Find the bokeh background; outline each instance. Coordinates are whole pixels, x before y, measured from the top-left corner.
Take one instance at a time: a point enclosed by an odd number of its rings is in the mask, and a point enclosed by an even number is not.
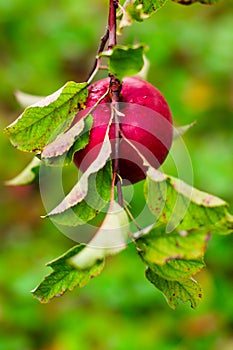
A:
[[[1,236],[0,251],[0,350],[126,350],[130,349],[161,350],[233,350],[233,292],[232,237],[215,236],[210,240],[206,257],[207,267],[197,278],[204,286],[204,300],[197,310],[190,309],[189,305],[180,305],[176,311],[170,310],[162,296],[144,277],[144,267],[131,245],[126,251],[108,260],[104,273],[84,288],[68,293],[46,305],[41,305],[29,293],[50,270],[44,264],[64,252],[75,243],[61,234],[51,222],[40,218],[44,211],[37,184],[21,188],[11,188],[4,186],[4,181],[16,175],[30,161],[31,156],[13,149],[5,134],[0,133],[0,232]],[[161,90],[171,106],[176,126],[197,121],[197,125],[183,137],[192,161],[195,186],[219,196],[228,201],[233,210],[233,52],[233,0],[223,0],[214,6],[181,6],[170,1],[150,19],[126,29],[119,42],[124,43],[144,42],[150,46],[147,56],[151,63],[147,79]],[[0,0],[0,126],[1,130],[18,116],[22,110],[13,94],[17,90],[39,95],[50,94],[62,86],[67,80],[84,81],[92,65],[99,40],[105,29],[108,0],[60,0],[54,1]],[[174,151],[181,167],[186,168],[182,161],[182,149],[174,144]],[[172,161],[168,159],[163,169],[174,175],[176,170]]]

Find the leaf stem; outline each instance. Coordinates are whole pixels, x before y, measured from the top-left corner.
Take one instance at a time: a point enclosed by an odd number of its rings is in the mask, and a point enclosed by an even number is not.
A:
[[[126,204],[124,207],[124,208],[127,214],[132,221],[136,228],[140,231],[143,229],[137,224],[137,223],[135,219],[127,206]]]

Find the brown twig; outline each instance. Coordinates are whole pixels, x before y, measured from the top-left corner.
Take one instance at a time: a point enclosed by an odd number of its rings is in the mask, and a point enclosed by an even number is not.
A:
[[[117,188],[118,203],[123,207],[124,205],[122,190],[122,185],[121,180],[119,176],[119,161],[120,153],[119,155],[121,133],[120,122],[118,113],[119,109],[120,96],[121,88],[121,82],[113,75],[109,74],[110,79],[109,90],[109,95],[111,99],[112,103],[113,113],[114,117],[113,120],[115,127],[115,141],[113,153],[114,153],[114,157],[113,178]],[[96,59],[87,79],[87,83],[90,84],[93,78],[101,67],[100,64],[100,58],[99,56],[103,51],[108,40],[108,50],[112,49],[117,43],[116,36],[116,11],[118,7],[118,0],[109,0],[109,10],[108,23],[105,34],[101,38],[100,44],[97,52]]]
[[[106,44],[109,38],[109,24],[106,28],[105,34],[101,37],[100,44],[97,52],[95,61],[93,66],[88,76],[87,81],[89,83],[90,83],[97,72],[99,68],[100,61],[99,54],[103,52]]]
[[[109,5],[109,16],[108,20],[109,34],[109,41],[108,48],[111,49],[115,46],[117,42],[116,41],[116,11],[118,7],[118,1],[112,0],[110,0]]]
[[[119,161],[120,153],[119,155],[120,145],[120,125],[119,114],[116,112],[119,111],[119,107],[121,87],[121,82],[114,76],[110,74],[110,96],[112,101],[113,107],[114,118],[115,132],[114,155],[114,164],[113,171],[114,177],[116,181],[118,200],[119,205],[123,207],[124,206],[122,190],[122,184],[120,179],[118,175],[119,173]],[[110,0],[109,5],[109,17],[108,21],[109,31],[109,40],[108,49],[112,49],[117,43],[116,36],[116,11],[118,7],[118,1],[114,0]]]

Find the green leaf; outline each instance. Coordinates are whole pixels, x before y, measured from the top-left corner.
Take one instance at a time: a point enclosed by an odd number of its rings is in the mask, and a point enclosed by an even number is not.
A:
[[[39,169],[41,164],[41,160],[36,157],[33,158],[33,159],[23,171],[14,178],[5,182],[6,185],[13,186],[17,186],[26,185],[30,184],[34,182],[38,179],[39,175]]]
[[[148,17],[151,15],[165,4],[167,0],[136,0],[134,3],[136,7],[137,11],[140,11],[141,16],[147,18],[148,15]]]
[[[187,279],[194,276],[195,275],[205,266],[203,259],[191,260],[175,259],[173,260],[168,260],[164,265],[160,265],[148,263],[147,265],[149,266],[151,270],[161,277],[168,280],[173,281],[180,281],[184,279]]]
[[[233,230],[233,224],[232,217],[228,212],[228,204],[221,199],[210,194],[198,190],[188,185],[181,180],[161,173],[154,169],[150,168],[148,172],[149,174],[145,186],[145,193],[148,205],[151,211],[156,217],[158,222],[167,224],[166,232],[170,232],[177,228],[178,230],[205,229],[206,232],[222,234],[230,234]]]
[[[204,267],[203,257],[206,249],[206,244],[209,238],[209,234],[204,231],[202,232],[196,231],[187,232],[183,231],[179,232],[177,231],[167,234],[166,231],[166,225],[161,225],[161,224],[151,229],[150,231],[135,241],[138,252],[144,263],[148,266],[157,274],[161,277],[170,280],[174,280],[178,281],[192,277]]]
[[[121,34],[123,29],[128,26],[132,25],[134,21],[141,22],[148,18],[152,15],[165,4],[168,0],[126,0],[123,5],[118,12],[118,16],[120,19],[118,30],[118,34]],[[200,2],[198,3],[209,5],[215,4],[220,0],[171,0],[177,3],[184,5],[189,5]]]
[[[206,244],[209,238],[208,232],[205,233],[201,231],[194,232],[174,231],[168,234],[166,232],[166,225],[159,225],[153,229],[148,233],[139,238],[135,243],[139,250],[139,254],[142,256],[144,261],[151,263],[160,265],[164,265],[167,261],[177,259],[182,259],[189,260],[198,259],[203,256],[206,249]]]
[[[52,298],[60,296],[66,292],[67,290],[72,291],[76,286],[81,287],[85,286],[92,278],[99,275],[103,269],[104,265],[104,261],[102,260],[95,261],[95,263],[87,269],[78,269],[70,264],[70,259],[74,258],[78,254],[85,249],[85,245],[81,244],[74,247],[67,252],[62,256],[46,265],[53,269],[53,272],[42,281],[39,286],[32,291],[33,295],[42,303],[48,303]]]
[[[149,268],[146,273],[147,278],[160,290],[163,292],[169,304],[172,308],[176,308],[179,299],[184,302],[190,301],[192,307],[196,307],[202,298],[201,288],[191,277],[201,270],[204,265],[203,257],[206,249],[206,244],[211,233],[228,234],[233,231],[233,216],[228,213],[228,204],[219,198],[193,188],[182,181],[162,173],[151,166],[146,159],[126,137],[122,135],[124,139],[138,154],[147,168],[147,177],[144,189],[148,206],[155,218],[155,224],[141,230],[134,234],[135,242],[138,252],[144,262]]]
[[[104,168],[99,170],[97,174],[94,174],[89,177],[88,184],[88,192],[86,197],[81,202],[74,206],[59,214],[54,215],[50,215],[50,218],[57,223],[62,225],[71,226],[75,226],[82,225],[94,218],[106,205],[110,201],[110,197],[112,178],[112,169],[111,164],[109,161],[104,167]]]
[[[173,1],[180,4],[185,5],[190,5],[198,2],[202,4],[212,5],[218,2],[220,0],[171,0]]]
[[[163,293],[169,306],[174,310],[178,304],[178,299],[185,303],[189,301],[192,308],[196,308],[199,304],[203,296],[201,287],[196,281],[192,279],[188,279],[180,281],[170,281],[160,277],[149,268],[146,272],[146,276],[149,281],[158,289]]]
[[[128,217],[124,209],[119,204],[114,201],[111,201],[108,210],[104,219],[101,225],[94,236],[82,252],[71,259],[72,265],[79,269],[84,269],[88,268],[93,265],[96,261],[101,260],[110,255],[116,254],[120,252],[126,248],[126,243],[128,238],[129,230],[129,222]]]
[[[56,139],[51,143],[45,146],[41,154],[41,157],[45,164],[49,166],[66,166],[70,164],[73,160],[74,153],[83,148],[88,144],[90,131],[92,127],[93,123],[93,119],[91,115],[88,115],[83,118],[66,132],[58,135]]]
[[[198,229],[208,233],[229,234],[233,232],[233,217],[228,211],[228,204],[223,200],[208,193],[203,192],[196,189],[179,179],[167,175],[152,167],[145,158],[138,150],[132,142],[122,135],[124,139],[138,154],[141,158],[145,167],[147,167],[147,177],[144,188],[145,195],[147,202],[149,208],[154,215],[158,223],[166,224],[166,232],[171,232],[176,229],[179,230],[194,230]]]
[[[121,80],[126,76],[131,76],[136,74],[143,68],[144,62],[143,54],[146,46],[142,45],[126,46],[121,46],[117,45],[110,50],[104,52],[99,56],[107,57],[109,58],[108,63],[109,70],[111,74],[115,76]]]
[[[128,237],[129,227],[128,217],[124,209],[119,204],[114,201],[112,201],[101,225],[88,245],[81,244],[74,247],[61,257],[48,264],[54,271],[44,279],[36,289],[32,291],[33,295],[43,303],[46,303],[56,296],[60,296],[67,290],[72,290],[77,286],[82,287],[90,281],[90,279],[99,275],[103,268],[105,257],[119,252],[126,248],[126,241]]]
[[[125,26],[129,26],[135,21],[141,22],[142,21],[148,18],[152,15],[165,4],[167,0],[126,0],[123,6],[124,11],[120,10],[118,15],[122,18],[121,19],[118,30],[120,35],[122,30]]]
[[[10,137],[12,144],[17,148],[23,151],[32,152],[39,152],[43,149],[45,145],[52,141],[62,132],[68,129],[76,113],[82,108],[83,108],[88,94],[87,87],[87,83],[82,83],[68,82],[60,89],[53,94],[41,100],[35,104],[25,109],[25,110],[18,119],[5,129],[5,131]]]

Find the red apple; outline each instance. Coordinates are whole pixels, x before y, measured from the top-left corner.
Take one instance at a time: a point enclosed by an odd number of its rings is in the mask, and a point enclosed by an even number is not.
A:
[[[168,104],[158,89],[157,89],[149,83],[136,77],[123,78],[122,88],[120,98],[120,111],[125,115],[120,117],[120,125],[123,135],[137,148],[140,153],[153,167],[158,168],[164,161],[168,153],[171,146],[173,136],[172,123],[172,116]],[[111,101],[110,96],[106,96],[100,103],[92,114],[94,120],[92,128],[90,132],[90,139],[88,145],[83,149],[75,153],[74,158],[74,164],[84,172],[97,156],[101,147],[111,115],[111,110],[110,105]],[[119,175],[123,180],[123,184],[136,183],[145,178],[147,169],[143,164],[142,158],[134,148],[121,138],[119,152]],[[90,109],[105,93],[109,86],[109,78],[107,78],[96,82],[89,87],[89,94],[86,104],[86,108]],[[115,128],[115,123],[110,126],[109,137],[114,150]],[[77,122],[86,110],[77,114],[74,123]]]

